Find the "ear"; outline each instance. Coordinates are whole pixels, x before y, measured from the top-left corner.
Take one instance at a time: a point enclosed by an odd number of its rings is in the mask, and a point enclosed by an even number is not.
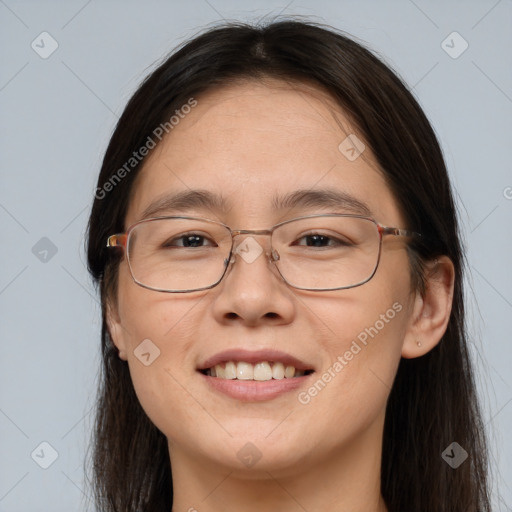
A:
[[[125,330],[121,323],[117,305],[112,303],[111,301],[107,301],[106,308],[106,318],[108,330],[112,341],[119,351],[119,358],[126,361],[127,360],[126,341],[124,336]]]
[[[454,287],[454,267],[452,261],[446,256],[442,256],[427,264],[425,270],[426,281],[425,292],[423,296],[418,290],[416,294],[411,321],[406,333],[402,349],[402,358],[413,358],[422,356],[434,348],[440,341],[446,330],[451,313]]]

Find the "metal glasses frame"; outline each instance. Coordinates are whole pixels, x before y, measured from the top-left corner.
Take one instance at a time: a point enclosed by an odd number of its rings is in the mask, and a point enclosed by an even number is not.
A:
[[[108,237],[106,246],[110,248],[121,247],[126,251],[128,264],[131,276],[135,283],[144,288],[165,293],[186,293],[210,289],[218,285],[224,277],[230,264],[235,262],[233,250],[235,243],[234,237],[241,235],[265,235],[270,236],[271,253],[265,253],[269,257],[269,262],[274,263],[280,259],[279,255],[272,246],[272,234],[274,230],[283,225],[297,220],[318,217],[343,217],[363,219],[372,222],[375,226],[379,235],[379,246],[377,260],[374,270],[368,278],[358,283],[344,287],[315,289],[294,286],[287,281],[277,266],[276,267],[284,282],[293,288],[310,291],[332,291],[352,288],[363,285],[372,279],[377,270],[380,260],[383,236],[387,235],[418,238],[423,236],[419,233],[401,228],[384,226],[371,217],[352,214],[315,214],[293,218],[279,223],[268,229],[258,230],[234,230],[222,222],[200,217],[188,216],[163,216],[144,219],[133,224],[123,233],[113,234]],[[229,256],[224,260],[225,268],[220,278],[212,285],[196,289],[180,290],[170,290],[151,287],[140,282],[134,276],[129,257],[129,245],[130,235],[135,228],[141,224],[165,219],[184,219],[204,221],[222,226],[230,232],[232,240]]]

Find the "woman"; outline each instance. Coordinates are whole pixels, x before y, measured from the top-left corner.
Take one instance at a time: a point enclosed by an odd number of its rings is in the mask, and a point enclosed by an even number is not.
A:
[[[94,451],[94,485],[100,511],[334,510],[347,511],[489,511],[486,447],[466,343],[463,296],[463,259],[452,193],[442,153],[431,126],[414,98],[396,75],[367,49],[330,27],[296,21],[282,21],[259,27],[234,22],[205,32],[184,45],[151,73],[128,103],[106,151],[89,223],[87,263],[101,293],[103,314],[102,347],[104,365],[97,412]]]

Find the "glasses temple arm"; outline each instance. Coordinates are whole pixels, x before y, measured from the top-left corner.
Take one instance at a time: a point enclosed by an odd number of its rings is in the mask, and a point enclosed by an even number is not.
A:
[[[379,224],[379,230],[382,235],[387,235],[402,236],[407,237],[422,238],[421,234],[416,232],[399,228],[380,226]]]
[[[108,237],[106,246],[109,247],[122,247],[126,248],[127,239],[127,235],[126,233],[123,233],[119,234],[115,234]]]

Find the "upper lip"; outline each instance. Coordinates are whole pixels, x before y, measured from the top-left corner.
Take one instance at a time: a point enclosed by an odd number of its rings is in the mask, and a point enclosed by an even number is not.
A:
[[[293,366],[298,370],[314,370],[313,365],[307,363],[291,355],[281,351],[270,349],[252,351],[241,349],[230,349],[218,353],[210,357],[200,364],[197,370],[205,370],[223,362],[234,361],[241,362],[241,361],[253,364],[266,361],[271,362],[280,362],[287,366]]]

